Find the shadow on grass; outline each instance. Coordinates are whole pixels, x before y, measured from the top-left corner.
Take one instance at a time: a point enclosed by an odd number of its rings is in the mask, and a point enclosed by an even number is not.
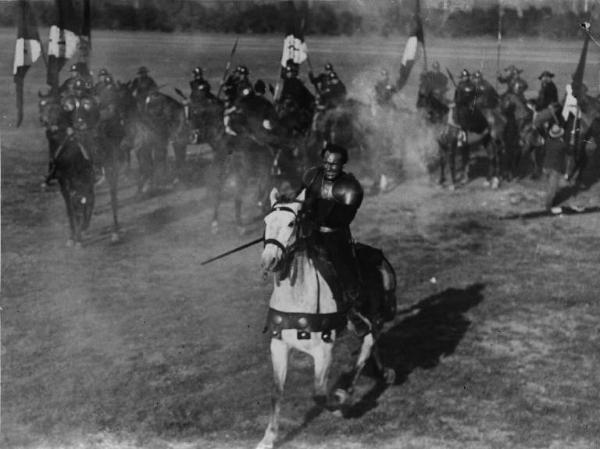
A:
[[[453,354],[469,327],[471,323],[465,316],[466,312],[480,303],[484,298],[483,294],[484,284],[477,283],[462,289],[451,288],[422,300],[414,306],[400,312],[400,314],[412,314],[399,322],[380,336],[378,343],[385,367],[394,369],[396,374],[395,385],[402,385],[415,368],[430,369],[435,368],[439,363],[441,358]],[[389,386],[379,377],[377,383],[344,413],[346,418],[358,418],[377,406],[378,399]],[[370,365],[364,374],[375,376],[377,371]]]

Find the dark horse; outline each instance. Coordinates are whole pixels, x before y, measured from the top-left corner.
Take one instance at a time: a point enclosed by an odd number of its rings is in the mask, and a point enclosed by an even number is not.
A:
[[[181,178],[185,170],[186,152],[190,136],[190,128],[186,116],[184,105],[175,99],[165,94],[158,91],[154,91],[148,94],[145,103],[145,116],[157,134],[163,140],[171,143],[175,158],[175,183]]]
[[[65,202],[70,228],[70,236],[67,242],[68,246],[81,246],[82,232],[88,229],[90,223],[95,201],[93,164],[89,153],[75,135],[69,136],[65,135],[64,139],[57,149],[53,156],[54,170],[54,176],[58,181],[61,193]]]
[[[74,110],[70,112],[71,116],[62,108],[61,99],[56,93],[51,91],[48,95],[40,94],[39,108],[40,120],[46,129],[46,133],[49,142],[50,162],[51,169],[47,179],[56,178],[67,203],[67,210],[71,226],[72,236],[69,242],[81,243],[81,231],[88,228],[94,201],[94,165],[102,167],[108,180],[113,220],[113,231],[110,238],[114,242],[119,240],[118,207],[117,195],[118,183],[118,147],[119,133],[110,132],[106,129],[91,128],[86,118],[95,107],[94,100],[90,97],[73,100]],[[73,222],[74,212],[82,210],[86,211],[81,220]],[[81,207],[72,202],[73,198],[82,199]]]
[[[273,164],[281,160],[281,154],[278,148],[279,142],[279,125],[273,106],[264,98],[251,94],[236,100],[234,112],[227,114],[227,126],[220,122],[220,132],[211,144],[215,152],[213,163],[210,170],[209,191],[213,206],[212,231],[217,233],[219,226],[219,209],[222,199],[223,192],[227,186],[234,191],[234,217],[239,230],[243,232],[242,207],[243,198],[251,179],[255,179],[256,191],[256,204],[263,213],[268,205],[268,193],[274,182]]]
[[[470,124],[475,122],[471,130],[465,131],[454,119],[453,108],[450,108],[446,119],[446,123],[442,125],[442,129],[438,138],[438,143],[440,151],[440,175],[439,182],[442,186],[446,181],[446,166],[450,172],[450,189],[454,190],[457,180],[455,159],[459,151],[461,155],[462,167],[462,175],[461,180],[463,184],[469,182],[472,162],[471,153],[473,149],[481,146],[485,148],[488,161],[487,181],[493,189],[498,187],[500,178],[501,156],[501,149],[496,140],[492,138],[488,122],[484,115],[476,109],[468,110],[464,119]]]

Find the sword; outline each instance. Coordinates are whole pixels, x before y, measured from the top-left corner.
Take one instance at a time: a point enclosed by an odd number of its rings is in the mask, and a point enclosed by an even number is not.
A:
[[[237,247],[224,253],[218,255],[210,258],[202,262],[201,265],[205,265],[234,253],[237,252],[264,241],[264,237],[259,238],[252,241]]]

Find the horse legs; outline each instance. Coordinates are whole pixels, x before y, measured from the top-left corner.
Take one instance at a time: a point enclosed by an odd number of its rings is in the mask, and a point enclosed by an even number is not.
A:
[[[268,425],[263,438],[258,445],[256,449],[272,449],[277,438],[279,427],[279,418],[285,383],[287,373],[289,349],[288,345],[283,340],[276,338],[272,338],[270,346],[271,357],[273,369],[274,379],[271,402],[271,412]]]
[[[61,193],[65,202],[67,215],[69,223],[69,228],[70,232],[69,237],[66,244],[70,247],[74,245],[77,241],[77,227],[75,219],[75,215],[72,203],[72,200],[68,185],[68,181],[62,180],[64,179],[59,179]]]
[[[346,388],[339,388],[335,391],[335,395],[341,405],[343,405],[347,403],[362,372],[366,363],[372,354],[375,343],[375,340],[372,332],[370,332],[364,336],[362,340],[360,352],[354,370],[352,371],[352,375],[350,383]]]
[[[318,345],[311,353],[314,363],[314,401],[320,406],[325,406],[327,403],[327,382],[332,360],[332,353],[333,343],[323,343],[322,345]]]
[[[110,165],[107,176],[108,176],[109,187],[111,207],[113,218],[113,230],[111,234],[111,242],[115,243],[119,241],[119,237],[118,230],[119,232],[118,213],[118,200],[117,196],[118,188],[118,177],[119,173],[118,171],[117,146],[111,147],[110,161]]]

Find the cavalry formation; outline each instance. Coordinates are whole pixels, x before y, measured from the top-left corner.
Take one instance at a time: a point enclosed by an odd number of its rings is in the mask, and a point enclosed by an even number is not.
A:
[[[486,184],[497,189],[501,182],[515,180],[527,175],[529,169],[533,178],[540,178],[545,154],[545,145],[551,136],[550,131],[554,125],[554,138],[559,132],[565,144],[566,161],[565,179],[574,184],[581,184],[586,161],[585,144],[592,139],[597,142],[600,116],[600,100],[588,95],[586,85],[575,80],[566,86],[564,98],[559,99],[558,89],[553,81],[554,74],[546,70],[539,75],[540,87],[538,96],[533,98],[524,97],[529,85],[522,75],[522,70],[512,65],[496,76],[499,83],[507,87],[501,95],[479,70],[473,73],[463,70],[457,83],[448,70],[448,74],[455,90],[452,103],[446,97],[449,79],[440,69],[439,64],[434,63],[431,71],[421,74],[417,105],[428,123],[441,128],[438,141],[440,146],[440,184],[446,183],[446,166],[450,171],[449,187],[454,190],[456,181],[467,182],[472,161],[470,156],[477,147],[484,147],[488,163]],[[457,177],[455,167],[455,156],[461,154],[462,175]],[[523,164],[524,159],[531,163]]]

